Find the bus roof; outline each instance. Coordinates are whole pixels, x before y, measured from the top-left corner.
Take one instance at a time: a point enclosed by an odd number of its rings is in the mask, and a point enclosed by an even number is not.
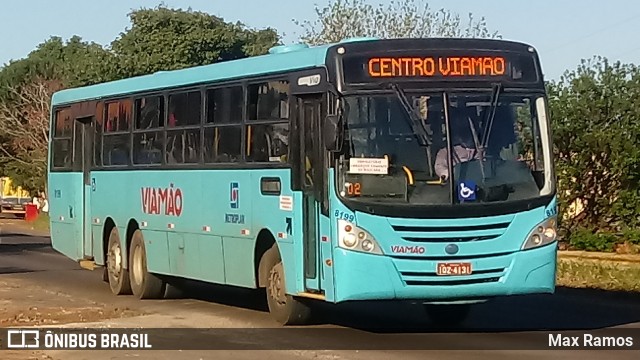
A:
[[[310,47],[300,44],[294,44],[274,47],[270,50],[270,54],[257,56],[171,71],[166,71],[83,87],[62,90],[54,94],[52,98],[52,106],[109,97],[170,88],[200,84],[209,82],[230,80],[259,75],[324,66],[329,49],[336,44],[332,44]],[[430,38],[422,39],[394,39],[355,38],[342,40],[339,44],[375,41],[379,47],[384,43],[393,42],[398,43],[409,42],[419,40],[423,45],[442,46],[483,46],[487,48],[519,49],[530,46],[522,43],[497,39]]]
[[[325,65],[327,49],[332,45],[321,46],[298,49],[294,47],[291,51],[257,56],[171,71],[162,71],[147,75],[140,76],[78,88],[66,89],[55,93],[52,98],[52,106],[102,98],[153,90],[157,90],[223,80],[229,80],[256,75],[274,73],[290,70],[303,69]]]

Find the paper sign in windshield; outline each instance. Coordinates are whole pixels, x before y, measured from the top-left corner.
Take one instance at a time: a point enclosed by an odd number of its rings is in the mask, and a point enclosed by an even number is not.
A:
[[[354,174],[379,174],[384,175],[388,174],[388,158],[350,158],[350,164],[349,173]]]

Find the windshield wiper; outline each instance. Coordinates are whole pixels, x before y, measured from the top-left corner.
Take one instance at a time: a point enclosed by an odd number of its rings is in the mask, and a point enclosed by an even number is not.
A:
[[[429,147],[431,144],[428,134],[420,117],[416,112],[414,107],[409,101],[404,91],[397,85],[397,84],[393,83],[389,85],[392,87],[405,111],[409,117],[410,121],[409,125],[410,125],[413,131],[418,137],[420,141],[421,146]]]
[[[502,87],[501,83],[497,83],[493,85],[491,100],[491,106],[483,134],[483,137],[481,145],[483,149],[487,147],[489,142],[490,134],[494,120]]]
[[[482,173],[483,183],[486,178],[484,163],[486,154],[486,148],[488,147],[488,143],[496,111],[498,105],[501,88],[500,82],[493,85],[490,103],[491,103],[487,120],[482,136],[483,137],[481,143],[479,140],[473,122],[469,118],[469,125],[477,151],[479,156],[481,173]]]

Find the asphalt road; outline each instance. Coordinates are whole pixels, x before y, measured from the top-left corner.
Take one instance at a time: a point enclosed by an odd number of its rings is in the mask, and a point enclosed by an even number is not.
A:
[[[504,345],[511,350],[499,351],[399,350],[348,351],[350,343],[357,340],[359,344],[380,344],[380,333],[393,333],[405,342],[415,333],[441,334],[445,330],[433,328],[419,305],[392,303],[358,303],[334,306],[323,304],[319,309],[318,323],[309,327],[320,331],[299,334],[292,340],[281,330],[264,331],[259,334],[251,333],[246,341],[247,347],[253,349],[287,349],[293,343],[322,346],[329,343],[336,351],[296,351],[273,357],[278,359],[297,358],[368,359],[406,359],[513,358],[527,358],[598,359],[602,358],[637,359],[639,351],[571,351],[565,350],[543,351],[525,351],[517,348],[533,348],[530,340],[517,334],[524,332],[534,335],[564,330],[576,330],[586,333],[602,328],[621,327],[640,328],[640,297],[633,295],[560,288],[555,295],[513,297],[498,299],[476,306],[463,328],[446,330],[453,335],[442,335],[437,338],[443,349],[456,349],[461,342],[471,341],[477,335],[481,333],[483,341]],[[78,265],[52,250],[48,238],[26,236],[4,232],[0,237],[0,277],[22,278],[73,296],[80,296],[96,301],[189,321],[201,327],[219,327],[252,328],[276,328],[268,314],[262,296],[254,291],[189,282],[181,293],[175,292],[172,300],[138,301],[129,296],[114,297],[101,279],[101,272],[82,270]],[[228,349],[237,348],[237,334],[230,333],[226,339],[223,334],[220,340]],[[247,353],[236,351],[216,358],[254,358]],[[157,360],[165,358],[165,352],[152,357]],[[272,358],[265,352],[259,352],[261,358]],[[189,358],[206,358],[199,354],[195,354]],[[640,342],[640,329],[635,341]]]

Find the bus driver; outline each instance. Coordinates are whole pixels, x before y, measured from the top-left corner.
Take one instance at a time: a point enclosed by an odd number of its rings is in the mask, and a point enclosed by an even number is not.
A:
[[[454,166],[460,163],[467,162],[476,159],[481,159],[481,154],[475,145],[474,136],[471,126],[473,121],[470,113],[471,109],[466,108],[452,108],[451,127],[451,140],[454,151],[452,161]],[[435,162],[435,172],[442,180],[447,180],[449,176],[448,165],[448,153],[447,145],[438,151]]]

